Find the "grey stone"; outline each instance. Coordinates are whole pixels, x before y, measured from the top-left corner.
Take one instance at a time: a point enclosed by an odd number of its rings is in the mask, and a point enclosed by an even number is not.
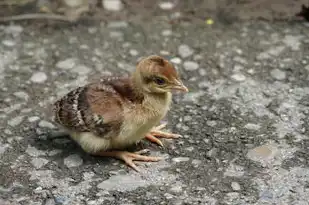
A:
[[[35,83],[42,83],[46,81],[47,79],[47,75],[43,72],[38,72],[34,73],[31,77],[30,80]]]
[[[79,74],[80,75],[84,75],[88,74],[91,70],[90,68],[83,65],[78,65],[73,68],[75,69],[72,69],[72,71]]]
[[[123,8],[123,3],[119,0],[102,0],[102,4],[104,8],[105,9],[109,11],[121,11]]]
[[[240,183],[234,182],[233,183],[232,181],[231,186],[234,191],[239,191],[241,188],[239,184]]]
[[[36,149],[35,147],[29,146],[28,147],[25,152],[29,154],[30,156],[34,157],[43,156],[41,155],[46,155],[46,153],[44,151]]]
[[[161,34],[163,36],[171,36],[172,35],[172,31],[167,29],[166,29],[162,31]]]
[[[55,205],[56,204],[54,200],[55,199],[47,199],[44,205]]]
[[[240,73],[236,73],[238,74],[233,74],[231,77],[234,81],[241,82],[246,80],[246,76]]]
[[[69,156],[64,159],[64,163],[67,167],[71,168],[72,167],[77,167],[82,165],[83,164],[83,160],[80,156],[76,154],[73,154]]]
[[[181,64],[182,60],[180,59],[181,58],[175,57],[170,60],[170,61],[175,64]],[[309,69],[308,68],[308,70],[309,70]]]
[[[109,22],[107,26],[110,28],[124,28],[128,27],[128,23],[125,21],[111,21],[113,22]]]
[[[18,97],[19,98],[27,101],[29,99],[29,95],[25,92],[21,91],[17,91],[19,92],[14,92],[14,96]]]
[[[199,67],[198,63],[197,63],[193,61],[185,61],[183,65],[184,65],[184,69],[187,71],[193,71],[198,69]]]
[[[29,117],[28,120],[30,122],[34,122],[39,120],[40,118],[37,116],[31,116],[33,117]]]
[[[246,130],[247,129],[254,130],[259,130],[261,126],[257,124],[249,123],[245,125]]]
[[[176,163],[182,162],[186,162],[190,160],[190,158],[188,157],[175,157],[177,158],[173,158],[172,161]]]
[[[138,51],[134,49],[130,49],[129,52],[131,56],[136,56],[140,53]]]
[[[67,59],[66,59],[62,61],[57,62],[56,67],[62,69],[66,70],[71,69],[76,65],[76,59],[74,58],[69,58]]]
[[[8,121],[8,125],[12,126],[13,127],[17,126],[24,120],[24,116],[18,116]]]
[[[190,56],[194,53],[193,49],[191,49],[188,45],[184,44],[183,44],[179,46],[178,49],[178,54],[181,56],[179,57],[186,58]]]
[[[48,163],[49,161],[43,158],[34,158],[31,160],[31,164],[37,169],[39,169]]]
[[[173,9],[175,5],[174,4],[173,2],[167,1],[163,1],[165,2],[160,2],[159,5],[160,8],[164,10],[169,10]]]
[[[51,123],[47,121],[43,120],[41,120],[38,125],[38,126],[42,128],[55,129],[56,127]]]
[[[15,42],[11,40],[4,40],[3,39],[2,44],[8,47],[12,47],[16,45],[16,42]]]
[[[82,6],[84,3],[84,1],[82,0],[63,0],[64,3],[68,6],[73,8],[76,7]]]
[[[272,69],[270,73],[273,78],[277,80],[284,80],[286,78],[286,74],[285,72],[278,69]]]

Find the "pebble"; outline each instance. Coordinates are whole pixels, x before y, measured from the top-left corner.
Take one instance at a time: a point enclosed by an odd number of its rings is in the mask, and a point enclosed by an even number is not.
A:
[[[29,117],[28,120],[30,122],[34,122],[39,120],[40,118],[37,116],[31,116],[33,117]]]
[[[60,61],[56,63],[56,67],[62,69],[66,70],[71,69],[75,66],[76,62],[76,59],[72,58],[67,58],[69,59],[66,59],[62,61]]]
[[[249,123],[244,126],[246,129],[255,130],[259,130],[261,126],[257,124]]]
[[[29,146],[28,147],[25,152],[29,154],[30,156],[37,157],[41,155],[45,155],[45,152],[42,151],[35,148],[36,147]]]
[[[47,121],[43,120],[41,120],[38,125],[39,127],[44,128],[55,129],[55,126],[51,123]]]
[[[234,182],[233,183],[232,181],[231,186],[234,191],[239,191],[241,188],[239,184],[240,183]]]
[[[111,33],[110,31],[110,37],[113,38],[119,38],[119,39],[123,37],[123,33],[121,32],[116,31],[112,31]]]
[[[164,29],[161,33],[162,36],[171,36],[172,35],[172,31],[167,29],[165,31]]]
[[[128,23],[125,21],[113,21],[108,23],[107,27],[112,28],[124,28],[128,27]]]
[[[64,159],[64,163],[67,167],[72,168],[70,167],[75,167],[79,166],[83,164],[83,160],[80,156],[76,154],[73,154],[69,156]]]
[[[102,0],[102,4],[104,8],[105,9],[111,11],[119,11],[123,9],[123,3],[119,0]]]
[[[190,158],[188,157],[176,157],[178,158],[173,158],[172,161],[176,163],[181,162],[185,162],[190,160]]]
[[[137,56],[139,54],[137,50],[133,49],[130,49],[129,52],[131,56]]]
[[[165,2],[161,2],[159,3],[159,7],[163,10],[169,10],[173,9],[175,5],[171,2],[167,1]]]
[[[81,6],[82,4],[83,6],[84,1],[82,0],[63,0],[64,3],[68,6],[72,8]]]
[[[231,77],[234,81],[241,82],[246,80],[246,76],[240,73],[236,74],[233,74]]]
[[[199,67],[199,66],[196,62],[192,61],[185,61],[184,64],[184,69],[187,71],[193,71],[198,69]]]
[[[18,97],[19,98],[27,101],[29,99],[29,95],[26,93],[22,91],[17,91],[19,92],[14,92],[14,96]]]
[[[43,158],[34,158],[31,160],[31,164],[37,169],[39,169],[48,163],[49,161]]]
[[[34,73],[31,77],[30,80],[35,83],[42,83],[47,80],[47,75],[43,72],[38,72]]]
[[[277,148],[268,144],[267,144],[260,146],[250,150],[249,151],[247,154],[247,157],[252,160],[255,161],[268,161],[272,159],[273,159],[277,152]]]
[[[54,200],[55,199],[47,199],[44,205],[55,205],[56,204]]]
[[[170,190],[170,191],[174,193],[178,193],[182,192],[182,186],[178,185],[173,186]]]
[[[175,64],[181,64],[182,60],[180,58],[176,57],[169,60],[171,61],[171,62]]]
[[[194,53],[193,49],[188,46],[189,45],[183,44],[179,46],[178,49],[178,54],[181,56],[179,57],[186,58],[190,56]]]
[[[278,69],[272,69],[270,73],[273,78],[277,80],[284,80],[286,77],[286,73]]]
[[[12,126],[13,127],[18,125],[23,121],[24,117],[25,116],[18,116],[8,121],[8,125]]]
[[[87,67],[83,65],[79,65],[73,68],[75,69],[73,70],[74,72],[79,74],[80,75],[84,75],[90,72],[90,68]]]
[[[2,44],[8,47],[12,47],[16,45],[16,43],[14,41],[10,40],[4,40],[3,39]]]
[[[309,70],[309,65],[305,66],[305,68],[308,72]]]
[[[22,27],[18,25],[10,25],[5,28],[5,33],[9,34],[18,35],[23,31],[23,27]]]
[[[201,76],[205,76],[207,73],[205,69],[199,69],[199,75]]]

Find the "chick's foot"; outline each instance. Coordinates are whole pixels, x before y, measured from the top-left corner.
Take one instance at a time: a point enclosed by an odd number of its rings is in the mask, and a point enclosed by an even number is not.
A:
[[[96,153],[93,155],[108,157],[113,157],[124,161],[125,163],[136,171],[138,172],[140,171],[136,165],[133,161],[155,162],[159,161],[163,158],[158,157],[148,156],[141,155],[149,152],[149,150],[145,149],[133,153],[125,151],[104,151]]]
[[[146,139],[163,147],[163,143],[156,137],[171,139],[175,139],[181,137],[181,135],[168,132],[161,131],[167,124],[165,123],[153,128],[145,137]]]

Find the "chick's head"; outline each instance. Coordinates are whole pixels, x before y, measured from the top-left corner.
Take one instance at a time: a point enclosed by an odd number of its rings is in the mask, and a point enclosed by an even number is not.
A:
[[[159,56],[155,55],[151,55],[146,58],[142,59],[137,65],[136,74],[139,79],[139,82],[144,90],[151,93],[163,93],[170,92],[176,90],[184,92],[188,92],[188,88],[184,85],[179,76],[174,66],[170,62]]]

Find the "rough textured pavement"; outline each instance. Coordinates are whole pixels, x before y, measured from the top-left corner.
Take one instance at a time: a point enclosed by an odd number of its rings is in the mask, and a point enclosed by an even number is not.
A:
[[[91,205],[102,204],[170,204],[174,205],[189,204],[292,204],[303,205],[308,204],[309,192],[309,127],[308,123],[309,101],[309,26],[301,23],[251,22],[225,25],[217,21],[212,25],[194,21],[169,24],[165,16],[158,16],[151,22],[138,21],[80,24],[73,26],[62,24],[39,30],[35,26],[16,24],[0,26],[0,127],[1,131],[0,146],[0,204],[42,204],[46,205],[61,204]],[[162,162],[141,165],[142,173],[136,173],[117,160],[88,156],[75,144],[66,138],[51,139],[49,133],[56,130],[47,113],[51,103],[69,90],[105,75],[116,73],[125,75],[134,68],[138,58],[150,54],[159,54],[171,60],[179,70],[191,92],[184,96],[177,94],[167,120],[172,131],[182,134],[184,138],[166,142],[166,149],[161,148],[147,142],[138,145],[152,150],[152,154],[166,157]]]

